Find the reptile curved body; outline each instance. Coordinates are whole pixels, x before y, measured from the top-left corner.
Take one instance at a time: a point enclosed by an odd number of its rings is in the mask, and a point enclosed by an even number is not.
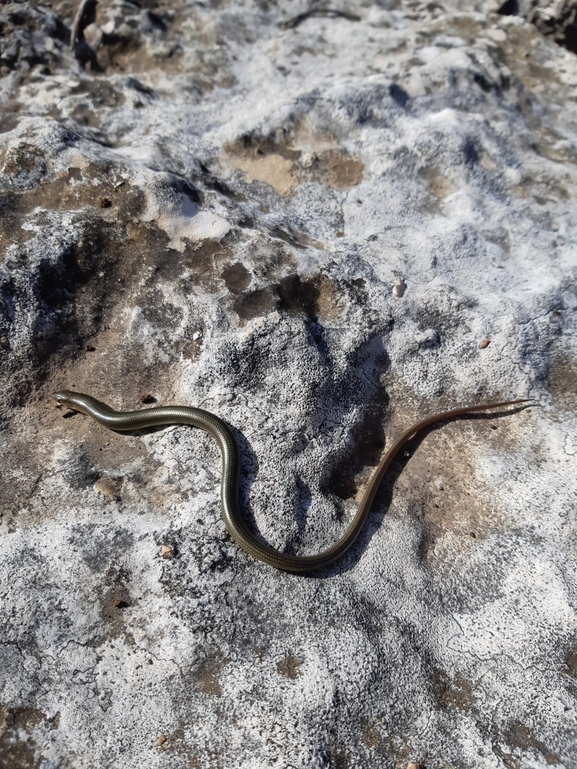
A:
[[[436,422],[469,413],[489,410],[529,402],[525,400],[512,400],[460,408],[432,415],[412,425],[387,450],[373,474],[365,490],[357,511],[348,528],[338,541],[328,549],[316,555],[295,555],[283,553],[260,541],[246,525],[240,513],[239,496],[240,458],[237,443],[231,428],[222,420],[211,413],[200,408],[181,406],[168,406],[125,412],[117,411],[88,395],[64,390],[53,394],[58,404],[90,416],[100,424],[114,431],[133,431],[153,427],[181,424],[194,426],[208,432],[218,443],[222,458],[221,502],[223,522],[229,534],[236,544],[253,557],[277,569],[295,573],[306,573],[328,566],[343,556],[357,539],[364,525],[377,490],[391,462],[402,446],[412,437],[424,428]]]

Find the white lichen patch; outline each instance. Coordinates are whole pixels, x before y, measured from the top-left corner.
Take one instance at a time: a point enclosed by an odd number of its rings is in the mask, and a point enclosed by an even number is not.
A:
[[[520,16],[499,14],[494,0],[354,4],[186,3],[99,3],[70,51],[71,4],[4,3],[0,9],[0,466],[0,763],[8,767],[157,769],[392,767],[575,767],[577,422],[576,111],[577,58]],[[532,397],[532,407],[444,421],[409,442],[390,465],[358,541],[338,563],[308,577],[279,572],[242,551],[225,531],[220,509],[221,455],[213,437],[188,425],[115,433],[82,414],[58,408],[51,393],[65,389],[89,393],[114,409],[137,410],[172,404],[199,406],[227,421],[240,445],[240,509],[248,527],[277,549],[304,555],[328,548],[347,530],[382,453],[417,419],[457,406]]]

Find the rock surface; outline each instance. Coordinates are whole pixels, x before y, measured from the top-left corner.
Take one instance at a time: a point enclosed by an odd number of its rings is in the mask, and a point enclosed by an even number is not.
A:
[[[498,12],[504,15],[519,15],[531,22],[545,35],[551,37],[559,44],[577,54],[577,2],[573,0],[508,0],[499,8]]]
[[[338,768],[421,765],[431,768],[577,766],[577,668],[575,514],[577,498],[576,327],[577,58],[520,17],[499,15],[492,3],[357,2],[339,14],[301,3],[100,2],[83,20],[69,50],[77,3],[56,0],[46,4],[9,3],[1,6],[0,152],[1,188],[0,303],[1,530],[0,591],[0,766],[5,767]],[[251,560],[228,539],[219,514],[219,451],[207,435],[181,426],[133,436],[109,433],[86,417],[59,412],[49,395],[60,387],[84,390],[123,410],[161,403],[198,404],[229,421],[243,451],[242,498],[248,521],[275,547],[310,554],[328,546],[344,531],[384,446],[412,421],[435,411],[501,398],[532,397],[541,405],[507,417],[453,420],[413,442],[387,475],[360,541],[340,564],[308,578],[284,574]]]

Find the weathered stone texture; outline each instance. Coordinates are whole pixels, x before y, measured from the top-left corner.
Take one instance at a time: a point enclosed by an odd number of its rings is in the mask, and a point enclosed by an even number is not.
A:
[[[332,8],[298,2],[102,2],[88,8],[70,48],[76,1],[12,2],[0,6],[0,539],[0,765],[2,769],[185,768],[310,769],[424,765],[430,769],[577,767],[575,521],[577,497],[577,276],[575,210],[577,194],[577,58],[544,29],[546,13],[531,3],[533,23],[490,2],[360,2]],[[283,574],[250,559],[229,540],[219,516],[219,450],[206,434],[182,427],[130,436],[106,431],[84,416],[60,413],[49,396],[60,387],[88,392],[123,410],[163,403],[199,404],[233,426],[242,452],[242,504],[248,521],[275,547],[310,554],[330,545],[345,530],[383,448],[412,421],[435,411],[501,398],[532,397],[541,405],[510,416],[453,421],[413,441],[390,469],[360,541],[340,564],[308,578]]]

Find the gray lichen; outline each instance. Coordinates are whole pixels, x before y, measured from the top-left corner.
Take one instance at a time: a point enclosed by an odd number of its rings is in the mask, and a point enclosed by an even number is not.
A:
[[[577,289],[575,56],[518,15],[498,15],[498,3],[357,2],[339,14],[297,3],[99,3],[68,43],[78,3],[56,0],[42,5],[14,1],[1,6],[0,94],[0,528],[4,550],[0,565],[0,762],[8,768],[89,767],[406,767],[577,767],[574,509],[576,502]],[[219,450],[207,435],[182,427],[139,435],[114,435],[81,416],[59,413],[49,395],[62,386],[86,391],[124,410],[165,403],[192,404],[214,411],[234,428],[242,454],[241,498],[247,521],[274,547],[309,554],[329,545],[344,531],[383,448],[412,421],[434,411],[499,398],[531,396],[543,407],[496,419],[459,420],[412,441],[390,470],[358,545],[335,567],[310,579],[284,574],[252,561],[229,540],[219,515]]]

